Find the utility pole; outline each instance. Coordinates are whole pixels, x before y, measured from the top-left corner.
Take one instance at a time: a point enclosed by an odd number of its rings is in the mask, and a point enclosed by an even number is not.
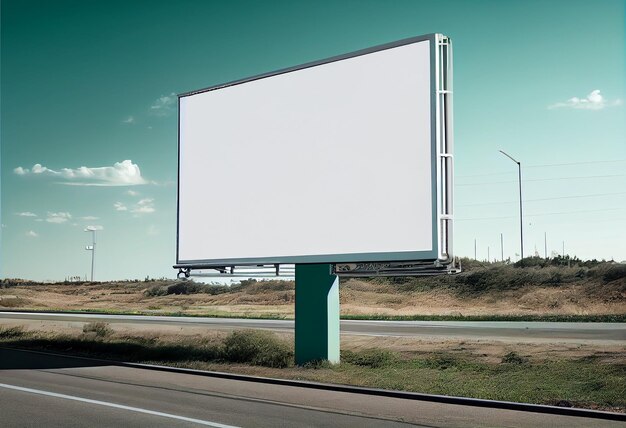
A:
[[[547,232],[544,232],[544,258],[547,259]]]
[[[477,248],[476,237],[474,240],[474,259],[477,260]]]
[[[503,250],[503,235],[504,234],[500,233],[500,238],[501,254],[501,259],[502,263],[504,261]]]
[[[490,262],[490,248],[488,245],[487,249],[488,255],[487,261]]]
[[[95,260],[96,238],[96,228],[92,226],[89,226],[83,230],[86,232],[92,232],[92,245],[89,245],[85,247],[86,250],[91,251],[91,282],[95,281],[94,280],[94,270]]]
[[[501,150],[499,150],[502,154],[509,158],[513,161],[518,165],[518,173],[519,195],[519,201],[520,223],[520,256],[521,256],[520,260],[523,260],[524,256],[523,245],[523,219],[522,196],[522,182],[521,167],[521,163],[508,154]]]

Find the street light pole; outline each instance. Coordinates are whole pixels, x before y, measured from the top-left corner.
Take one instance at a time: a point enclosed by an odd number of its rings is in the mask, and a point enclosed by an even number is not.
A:
[[[505,152],[501,150],[499,150],[502,154],[509,158],[513,161],[518,165],[518,173],[519,195],[519,200],[520,222],[520,249],[521,261],[524,257],[523,244],[523,216],[522,193],[522,184],[521,167],[521,163]]]
[[[92,232],[92,245],[90,246],[86,246],[85,250],[91,251],[92,255],[91,260],[91,282],[95,281],[94,280],[94,271],[95,259],[96,237],[96,229],[93,227],[89,226],[83,230],[86,232]]]
[[[477,260],[477,248],[476,237],[474,240],[474,260]]]

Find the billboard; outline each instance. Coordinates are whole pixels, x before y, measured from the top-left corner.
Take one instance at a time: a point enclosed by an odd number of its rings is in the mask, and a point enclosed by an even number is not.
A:
[[[434,34],[395,42],[336,57],[179,95],[179,140],[177,264],[199,267],[296,263],[327,263],[444,260],[451,258],[451,206],[452,166],[451,162],[450,43],[445,36]]]

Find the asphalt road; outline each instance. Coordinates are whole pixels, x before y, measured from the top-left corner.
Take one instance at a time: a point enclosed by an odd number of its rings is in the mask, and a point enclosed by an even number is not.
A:
[[[341,333],[347,335],[388,336],[402,337],[409,336],[425,338],[477,339],[516,342],[559,342],[563,343],[618,344],[626,342],[626,323],[576,323],[554,322],[482,322],[440,321],[368,321],[342,320],[341,325]],[[37,321],[89,322],[98,321],[136,325],[203,326],[214,329],[238,329],[242,328],[263,329],[286,332],[293,332],[294,324],[293,320],[267,320],[215,318],[119,315],[0,312],[0,324],[15,323],[26,320]]]
[[[332,391],[324,391],[300,387],[275,385],[117,366],[87,360],[0,348],[0,412],[3,427],[109,427],[113,426],[136,427],[181,427],[185,426],[242,427],[397,427],[408,426],[431,427],[534,427],[539,426],[562,427],[618,427],[624,423],[594,419],[437,403]]]

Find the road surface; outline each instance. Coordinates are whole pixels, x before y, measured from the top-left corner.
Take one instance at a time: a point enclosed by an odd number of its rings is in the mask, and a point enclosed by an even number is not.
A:
[[[496,322],[430,321],[377,321],[343,320],[341,324],[341,333],[347,335],[385,336],[430,338],[469,339],[492,340],[514,342],[553,343],[551,342],[590,344],[619,344],[626,343],[626,323],[578,323],[556,322]],[[293,332],[294,324],[293,320],[266,320],[219,318],[154,316],[78,314],[62,313],[40,313],[0,312],[0,324],[13,324],[28,321],[55,321],[72,323],[77,322],[82,323],[98,321],[147,326],[151,325],[184,326],[203,326],[214,329],[241,329],[245,328],[262,329],[284,332]]]
[[[562,427],[618,427],[624,423],[605,420],[419,401],[260,383],[116,366],[94,361],[0,348],[0,410],[3,428],[28,426],[65,427],[89,426],[94,428],[115,426],[134,427],[188,427],[195,426],[230,427],[374,427],[378,428],[411,426],[426,427],[534,427],[539,426]]]

